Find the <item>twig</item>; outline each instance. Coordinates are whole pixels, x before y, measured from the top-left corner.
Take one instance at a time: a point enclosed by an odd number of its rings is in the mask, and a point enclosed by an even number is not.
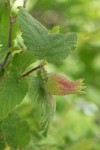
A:
[[[45,76],[47,76],[47,72],[44,67],[43,65],[41,68],[44,75]]]
[[[11,39],[12,29],[13,23],[11,15],[10,17],[10,26],[8,38],[8,48],[12,47],[11,46]]]
[[[10,18],[10,27],[8,37],[8,48],[12,47],[11,46],[11,42],[12,30],[13,24],[16,20],[16,18],[13,18],[11,15]],[[3,68],[6,64],[11,54],[11,52],[7,52],[7,53],[2,63],[0,63],[0,68]]]
[[[11,46],[11,42],[12,30],[13,24],[15,21],[15,20],[11,15],[10,17],[10,27],[8,37],[8,48],[12,47]]]
[[[26,77],[27,76],[34,71],[41,68],[47,64],[48,63],[43,62],[43,63],[36,67],[30,70],[24,74],[20,75],[20,78]]]
[[[3,68],[6,64],[9,57],[11,53],[12,52],[8,52],[4,60],[0,65],[0,68]]]

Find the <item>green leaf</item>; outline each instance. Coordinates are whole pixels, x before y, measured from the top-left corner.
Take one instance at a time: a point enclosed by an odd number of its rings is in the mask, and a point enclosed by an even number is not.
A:
[[[15,54],[14,58],[13,59],[13,63],[12,61],[13,64],[16,68],[17,69],[20,71],[24,71],[28,66],[34,62],[35,62],[35,58],[32,52],[30,51],[22,51],[22,52]]]
[[[5,119],[3,120],[2,124],[3,134],[8,145],[12,148],[22,148],[26,146],[29,142],[30,138],[30,129],[27,123],[27,122],[22,119],[21,118],[18,114],[19,113],[12,112],[14,113],[9,114],[9,116]]]
[[[10,9],[5,6],[5,2],[7,1],[4,2],[3,0],[0,6],[0,62],[1,62],[3,58],[6,54],[9,48],[8,43],[9,43],[8,39],[9,41],[9,37],[10,23]],[[13,23],[11,37],[11,44],[13,47],[14,43],[14,39],[16,38],[16,34],[19,28],[18,23],[17,21]]]
[[[59,26],[54,26],[49,32],[50,34],[59,33]]]
[[[21,29],[23,38],[26,46],[28,50],[34,51],[32,52],[40,59],[47,59],[47,61],[52,62],[57,62],[61,61],[67,57],[70,52],[70,50],[74,49],[76,44],[77,36],[76,38],[76,33],[64,34],[57,33],[53,34],[50,34],[48,30],[41,24],[31,16],[28,13],[24,8],[20,8],[19,14],[18,15],[18,19]]]
[[[3,46],[2,47],[3,51],[7,51],[8,47],[8,35],[9,33],[10,23],[9,10],[4,7],[6,6],[1,5],[0,12],[0,42]]]
[[[47,134],[48,129],[49,125],[54,113],[55,109],[55,101],[53,96],[46,92],[46,89],[45,91],[43,80],[41,78],[33,77],[31,80],[29,91],[29,96],[33,103],[35,102],[33,101],[35,101],[41,105],[41,116],[42,116],[40,124],[40,130],[43,136],[46,136]]]
[[[4,78],[1,82],[0,80],[1,84],[0,82],[0,120],[4,119],[14,108],[16,108],[17,105],[21,103],[21,102],[25,96],[27,92],[28,88],[27,80],[25,79],[18,79],[18,74],[17,76],[16,72],[12,72],[14,73],[10,73],[9,72],[8,77]]]

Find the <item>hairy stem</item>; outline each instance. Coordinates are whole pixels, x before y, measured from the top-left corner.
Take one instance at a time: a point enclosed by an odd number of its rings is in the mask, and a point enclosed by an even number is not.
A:
[[[8,37],[8,48],[12,47],[11,46],[11,39],[12,33],[13,21],[14,23],[12,16],[10,16],[10,27]]]
[[[43,63],[36,67],[30,70],[24,74],[20,75],[20,79],[21,78],[28,76],[28,75],[36,70],[41,68],[47,64],[44,62]]]
[[[1,63],[0,64],[0,68],[3,68],[6,64],[9,57],[11,53],[12,52],[8,52],[3,62]]]

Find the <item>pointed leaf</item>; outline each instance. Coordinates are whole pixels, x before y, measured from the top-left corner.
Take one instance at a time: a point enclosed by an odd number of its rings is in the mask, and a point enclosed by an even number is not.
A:
[[[40,59],[47,59],[47,61],[52,62],[57,62],[61,61],[66,58],[71,51],[70,50],[74,49],[76,44],[77,39],[76,34],[77,33],[65,34],[56,33],[54,34],[50,34],[48,30],[41,24],[30,15],[28,13],[24,8],[21,8],[18,15],[18,18],[22,33],[23,38],[26,46],[28,50],[34,51],[32,52]]]
[[[49,32],[50,34],[59,33],[59,26],[54,26]]]

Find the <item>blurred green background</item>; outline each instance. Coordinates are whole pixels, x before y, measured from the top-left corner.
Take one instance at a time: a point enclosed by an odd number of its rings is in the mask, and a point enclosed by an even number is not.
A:
[[[26,118],[32,128],[32,141],[28,149],[31,150],[91,150],[100,150],[100,0],[28,0],[27,4],[27,8],[32,15],[34,17],[38,20],[50,30],[53,26],[60,25],[60,32],[64,33],[73,32],[77,32],[78,37],[77,44],[77,48],[70,55],[62,64],[56,65],[49,64],[47,67],[48,72],[56,72],[63,73],[71,79],[77,79],[81,77],[85,79],[84,81],[86,85],[85,94],[81,95],[72,95],[61,97],[56,97],[56,111],[53,119],[50,126],[47,138],[42,138],[40,134],[39,134],[37,130],[37,126],[39,122],[39,111],[38,105],[34,103],[33,107],[29,102],[27,97],[22,105],[17,109],[23,117]],[[19,0],[18,3],[21,3],[21,0]]]

